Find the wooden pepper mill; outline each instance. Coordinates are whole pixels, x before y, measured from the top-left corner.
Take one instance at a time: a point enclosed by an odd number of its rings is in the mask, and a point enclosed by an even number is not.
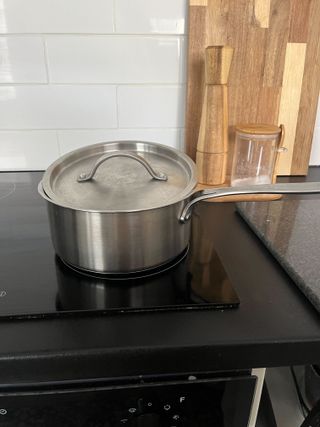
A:
[[[224,184],[226,177],[226,173],[228,146],[228,92],[227,85],[229,73],[233,55],[233,48],[226,46],[208,46],[205,52],[205,89],[202,110],[201,120],[197,148],[196,161],[198,173],[198,182],[202,184],[213,185]]]

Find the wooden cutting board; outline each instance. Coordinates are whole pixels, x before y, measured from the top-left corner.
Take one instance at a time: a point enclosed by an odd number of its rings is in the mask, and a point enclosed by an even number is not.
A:
[[[282,153],[278,164],[277,175],[303,175],[307,174],[320,85],[320,0],[189,0],[189,29],[186,131],[186,152],[195,160],[196,148],[199,130],[204,83],[204,52],[207,45],[229,45],[235,49],[229,77],[229,136],[230,146],[228,162],[228,172],[230,175],[234,136],[234,125],[241,122],[284,124],[286,129],[285,145],[288,149],[288,153]]]

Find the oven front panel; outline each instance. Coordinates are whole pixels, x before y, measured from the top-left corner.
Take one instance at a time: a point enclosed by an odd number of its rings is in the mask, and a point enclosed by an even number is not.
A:
[[[184,426],[247,427],[255,388],[256,376],[243,376],[232,378],[197,379],[190,376],[188,380],[178,381],[141,383],[134,385],[127,385],[64,390],[11,392],[0,393],[0,427],[107,427],[128,426],[173,427]]]

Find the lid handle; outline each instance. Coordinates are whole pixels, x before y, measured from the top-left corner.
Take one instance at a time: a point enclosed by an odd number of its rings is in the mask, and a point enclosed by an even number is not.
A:
[[[115,152],[110,154],[102,155],[96,162],[89,173],[84,172],[79,175],[77,179],[78,182],[85,182],[91,180],[94,176],[99,166],[106,161],[112,158],[117,157],[126,157],[135,160],[145,167],[145,168],[151,176],[153,178],[160,181],[167,181],[167,175],[160,172],[156,172],[146,160],[142,157],[134,153],[123,151],[119,152]]]

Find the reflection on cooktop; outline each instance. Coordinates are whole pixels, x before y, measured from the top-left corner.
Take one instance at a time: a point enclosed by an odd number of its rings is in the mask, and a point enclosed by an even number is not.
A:
[[[238,301],[219,259],[215,253],[215,266],[218,272],[219,285],[213,288],[209,270],[198,268],[195,275],[189,271],[190,263],[190,256],[187,248],[179,257],[157,270],[145,274],[141,273],[108,276],[80,271],[69,267],[56,256],[56,267],[58,287],[57,309],[62,310],[160,310],[206,307],[210,305],[221,308],[226,305],[237,305]]]
[[[137,309],[141,308],[165,306],[183,303],[184,297],[188,277],[186,265],[187,250],[177,260],[162,271],[158,271],[150,274],[146,273],[145,278],[142,274],[122,275],[113,277],[76,271],[65,264],[56,256],[56,267],[58,286],[58,308],[64,310],[97,310],[120,309]]]
[[[0,220],[0,317],[35,317],[94,314],[107,312],[142,311],[233,308],[239,306],[239,301],[218,255],[215,251],[213,242],[204,226],[211,219],[201,217],[197,214],[193,215],[191,246],[169,263],[149,272],[108,277],[98,274],[84,273],[68,266],[55,255],[50,238],[49,227],[45,205],[37,192],[37,185],[41,177],[41,173],[3,173],[0,179],[4,183],[1,188],[5,197],[1,199]]]

